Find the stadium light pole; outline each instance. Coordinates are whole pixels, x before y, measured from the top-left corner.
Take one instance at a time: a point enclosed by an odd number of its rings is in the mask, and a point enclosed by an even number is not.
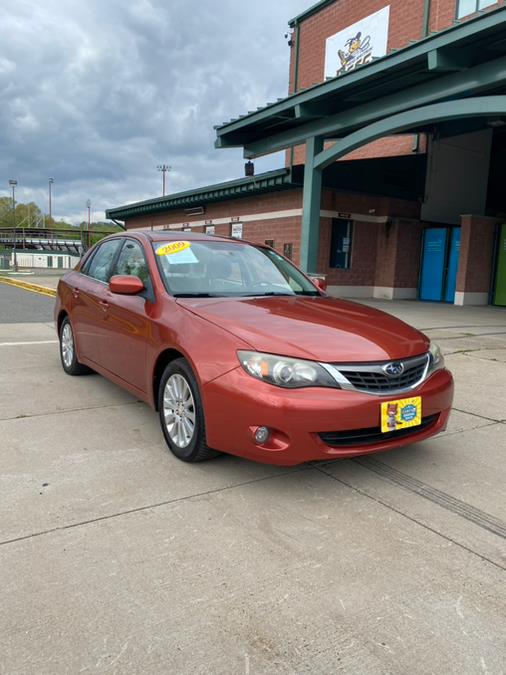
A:
[[[17,259],[17,255],[16,244],[17,244],[16,237],[17,239],[16,230],[16,219],[15,208],[16,204],[15,197],[15,189],[18,183],[16,179],[10,179],[9,184],[12,189],[12,201],[13,223],[13,230],[14,240],[13,257],[14,271],[17,272],[18,270]]]
[[[91,218],[90,213],[91,205],[91,201],[89,198],[86,203],[87,211],[87,248],[89,248],[90,242],[90,222]]]
[[[166,192],[166,173],[170,172],[172,170],[171,166],[164,164],[162,164],[157,166],[158,171],[162,173],[162,195],[165,196]]]
[[[48,180],[49,194],[49,220],[51,223],[52,217],[52,186],[54,182],[54,178],[50,177]]]

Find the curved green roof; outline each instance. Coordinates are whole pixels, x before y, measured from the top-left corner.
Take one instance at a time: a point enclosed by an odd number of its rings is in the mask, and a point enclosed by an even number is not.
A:
[[[244,197],[265,192],[301,187],[292,181],[292,176],[288,167],[254,176],[207,186],[188,191],[177,193],[154,199],[134,203],[106,210],[106,218],[123,220],[131,217],[166,212],[172,210],[197,207],[213,202]]]

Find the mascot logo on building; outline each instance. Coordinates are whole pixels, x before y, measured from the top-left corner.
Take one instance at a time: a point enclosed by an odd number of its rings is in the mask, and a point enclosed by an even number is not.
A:
[[[371,43],[371,36],[369,35],[362,37],[362,32],[358,32],[357,34],[347,40],[344,49],[339,49],[338,54],[340,61],[341,67],[336,74],[339,75],[352,70],[358,66],[367,63],[371,60],[373,51]]]

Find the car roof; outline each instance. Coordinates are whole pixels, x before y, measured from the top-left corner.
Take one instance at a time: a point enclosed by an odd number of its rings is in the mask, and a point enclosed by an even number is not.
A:
[[[153,241],[168,241],[185,239],[192,240],[214,241],[216,240],[229,241],[230,239],[226,237],[221,237],[213,235],[207,235],[203,233],[199,233],[183,231],[174,231],[176,230],[169,231],[166,230],[162,231],[150,231],[142,233]]]
[[[140,236],[153,242],[157,242],[178,241],[182,240],[195,241],[216,242],[217,241],[247,244],[255,246],[265,247],[262,243],[254,242],[244,239],[239,239],[225,236],[209,235],[202,233],[171,230],[161,230],[157,231],[145,230],[127,230],[120,233],[116,233],[112,236]]]

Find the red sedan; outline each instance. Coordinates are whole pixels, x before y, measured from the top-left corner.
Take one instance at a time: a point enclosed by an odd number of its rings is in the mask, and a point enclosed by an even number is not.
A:
[[[63,370],[73,376],[92,370],[100,373],[158,410],[165,439],[174,455],[187,462],[201,461],[223,452],[263,462],[284,465],[346,457],[386,450],[429,438],[446,428],[453,399],[453,381],[438,347],[419,331],[381,311],[327,296],[318,281],[312,280],[271,248],[238,240],[177,232],[115,234],[99,242],[59,283],[55,312]]]

